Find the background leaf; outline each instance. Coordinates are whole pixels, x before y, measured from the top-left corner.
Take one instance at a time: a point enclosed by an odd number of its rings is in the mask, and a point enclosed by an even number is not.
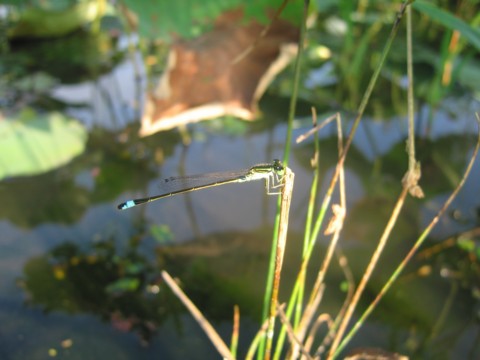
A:
[[[125,5],[138,16],[138,31],[142,36],[157,39],[170,40],[174,37],[191,38],[206,32],[213,24],[213,20],[223,12],[241,7],[244,11],[245,20],[254,18],[258,21],[266,24],[270,15],[283,4],[283,0],[259,0],[246,2],[239,0],[205,0],[201,1],[195,0],[180,0],[172,1],[160,0],[146,1],[124,0]],[[299,22],[303,1],[289,1],[280,18],[295,22]]]
[[[456,17],[450,13],[443,10],[432,4],[425,1],[418,0],[413,3],[413,7],[417,10],[421,12],[450,29],[459,31],[465,39],[471,43],[477,50],[480,50],[480,31],[477,29],[471,26],[459,18]]]

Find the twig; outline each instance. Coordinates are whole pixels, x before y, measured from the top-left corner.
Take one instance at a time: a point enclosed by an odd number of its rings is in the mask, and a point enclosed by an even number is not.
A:
[[[413,78],[413,63],[412,54],[413,54],[412,43],[411,7],[408,7],[406,12],[407,16],[407,70],[409,83],[408,86],[408,132],[407,149],[409,161],[408,171],[407,172],[402,180],[403,186],[407,188],[411,196],[423,199],[424,195],[422,188],[417,184],[421,176],[421,172],[420,163],[416,161],[415,154],[414,114]]]

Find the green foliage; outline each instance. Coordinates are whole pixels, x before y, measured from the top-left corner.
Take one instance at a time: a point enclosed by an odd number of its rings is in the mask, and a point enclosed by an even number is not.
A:
[[[115,293],[128,292],[135,291],[139,288],[140,284],[140,283],[139,279],[135,278],[125,277],[126,278],[121,278],[112,283],[106,287],[106,292],[111,294]]]
[[[480,50],[480,30],[470,25],[464,21],[447,11],[443,10],[428,2],[420,0],[418,0],[413,3],[413,7],[417,10],[423,13],[444,26],[449,29],[459,31],[462,35],[466,39],[478,50]]]
[[[75,2],[55,1],[49,2],[42,2],[33,6],[18,6],[15,10],[10,12],[9,14],[12,21],[12,25],[8,32],[8,37],[13,38],[22,37],[37,38],[61,36],[65,35],[86,24],[94,20],[101,15],[103,11],[100,1],[81,1]]]
[[[79,2],[86,2],[85,0],[81,1],[75,0],[46,0],[48,1],[40,0],[3,0],[2,3],[4,4],[13,5],[19,7],[32,7],[45,9],[58,10],[62,10],[75,4]]]
[[[468,237],[460,237],[458,240],[457,246],[461,249],[475,256],[477,260],[480,260],[480,246],[479,244],[475,242],[475,239]]]
[[[163,245],[168,244],[172,242],[174,237],[173,234],[170,229],[167,225],[159,225],[155,224],[151,226],[150,231],[156,242]]]

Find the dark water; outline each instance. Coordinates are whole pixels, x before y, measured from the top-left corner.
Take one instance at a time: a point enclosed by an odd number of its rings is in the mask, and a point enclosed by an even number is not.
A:
[[[107,356],[119,359],[213,359],[216,353],[207,338],[159,278],[163,269],[180,280],[183,288],[228,342],[231,333],[233,306],[238,303],[241,313],[240,354],[244,354],[258,327],[274,218],[275,198],[264,195],[263,183],[234,184],[169,198],[126,211],[118,211],[116,206],[127,199],[155,195],[159,180],[164,177],[245,168],[283,156],[288,98],[279,97],[274,88],[262,100],[263,119],[253,123],[222,119],[188,126],[193,142],[185,147],[177,131],[170,131],[139,140],[135,134],[145,83],[135,82],[132,61],[127,58],[93,81],[56,85],[49,94],[69,104],[83,104],[82,108],[70,106],[64,112],[76,117],[89,133],[84,152],[63,166],[38,175],[6,178],[0,183],[2,206],[0,221],[0,359],[40,359],[52,357],[71,359],[99,359]],[[478,327],[473,317],[478,311],[478,279],[472,278],[476,272],[461,271],[468,256],[459,252],[416,259],[351,345],[377,347],[425,358],[465,358],[478,353]],[[346,168],[348,215],[340,244],[358,280],[401,189],[400,182],[407,165],[405,152],[406,120],[401,116],[381,122],[366,118],[359,129]],[[408,201],[380,264],[368,288],[366,299],[371,299],[458,182],[474,146],[476,127],[473,111],[478,110],[479,101],[450,98],[435,113],[434,122],[427,121],[428,107],[418,112],[418,155],[424,165],[422,183],[427,198]],[[296,176],[281,301],[285,301],[298,267],[311,175],[309,163],[314,147],[308,144],[294,146],[291,166]],[[466,184],[449,211],[434,230],[429,245],[440,243],[453,233],[478,228],[480,220],[480,168],[477,162]],[[322,192],[326,188],[337,157],[334,128],[326,128],[321,135]],[[339,284],[345,279],[336,265],[330,270],[322,312],[336,312],[345,300]],[[309,129],[308,104],[301,102],[294,137]],[[312,262],[318,265],[329,240],[321,237]],[[417,271],[423,266],[431,270],[427,277]],[[343,114],[346,129],[354,117]],[[5,164],[9,154],[2,153],[1,162]]]

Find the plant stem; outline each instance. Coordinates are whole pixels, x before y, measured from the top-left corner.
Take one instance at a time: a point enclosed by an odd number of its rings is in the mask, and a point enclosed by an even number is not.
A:
[[[288,119],[288,123],[283,160],[284,167],[288,167],[293,129],[293,122],[295,114],[298,94],[298,87],[300,76],[300,71],[306,32],[306,21],[309,4],[309,0],[304,0],[304,6],[303,17],[301,20],[301,26],[298,51],[294,68],[294,77],[292,94],[290,104]],[[277,208],[272,239],[272,244],[264,296],[262,318],[262,323],[267,319],[272,303],[272,288],[274,280],[277,243],[280,223],[280,214],[281,200],[279,199],[277,204]],[[269,358],[270,354],[265,353],[265,338],[262,338],[259,345],[259,349],[257,355],[257,359]]]

